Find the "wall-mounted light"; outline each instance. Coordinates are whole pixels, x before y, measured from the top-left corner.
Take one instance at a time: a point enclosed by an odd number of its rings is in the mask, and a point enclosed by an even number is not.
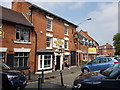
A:
[[[44,33],[42,32],[44,31],[40,31],[40,34]]]

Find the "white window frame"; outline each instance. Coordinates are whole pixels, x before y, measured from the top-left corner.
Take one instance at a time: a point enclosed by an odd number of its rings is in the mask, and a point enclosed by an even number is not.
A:
[[[50,55],[51,56],[50,63],[50,67],[46,67],[45,69],[44,64],[45,58],[44,60],[45,55],[40,55],[38,57],[38,70],[51,69],[52,67],[52,61],[53,55],[47,54],[46,55]],[[40,66],[40,62],[42,56],[42,67]]]
[[[47,36],[46,37],[46,49],[52,49],[53,43],[53,37]],[[50,41],[50,47],[47,47],[47,39],[48,37],[51,38]]]
[[[46,26],[46,31],[52,31],[52,24],[53,18],[48,16],[46,16],[46,21],[47,19]],[[50,29],[48,29],[48,20],[52,21],[51,22]]]
[[[65,50],[68,50],[68,44],[68,40],[64,40],[64,46]],[[65,48],[65,43],[66,45],[67,43],[66,47],[67,45],[67,48]]]
[[[64,35],[67,35],[68,37],[68,25],[64,25]]]

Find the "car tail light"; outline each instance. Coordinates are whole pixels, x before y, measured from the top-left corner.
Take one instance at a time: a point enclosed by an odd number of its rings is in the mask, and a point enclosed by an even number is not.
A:
[[[119,62],[114,62],[114,64],[117,64]]]

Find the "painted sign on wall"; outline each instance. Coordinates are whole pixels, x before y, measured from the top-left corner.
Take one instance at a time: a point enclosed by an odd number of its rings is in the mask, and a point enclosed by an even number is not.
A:
[[[53,47],[57,48],[61,46],[62,46],[63,49],[64,47],[64,40],[62,39],[57,38],[53,38]]]
[[[96,54],[97,53],[96,48],[88,48],[88,53],[91,54]]]

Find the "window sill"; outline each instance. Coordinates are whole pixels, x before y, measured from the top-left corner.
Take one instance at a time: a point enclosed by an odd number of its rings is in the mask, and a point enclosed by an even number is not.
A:
[[[64,34],[66,36],[70,36],[68,34]]]
[[[64,49],[68,51],[70,50],[68,49]]]
[[[51,47],[46,47],[46,49],[54,49]]]
[[[14,43],[19,44],[31,44],[31,42],[26,42],[18,41],[14,41]]]
[[[48,32],[54,32],[51,30],[45,30]]]

